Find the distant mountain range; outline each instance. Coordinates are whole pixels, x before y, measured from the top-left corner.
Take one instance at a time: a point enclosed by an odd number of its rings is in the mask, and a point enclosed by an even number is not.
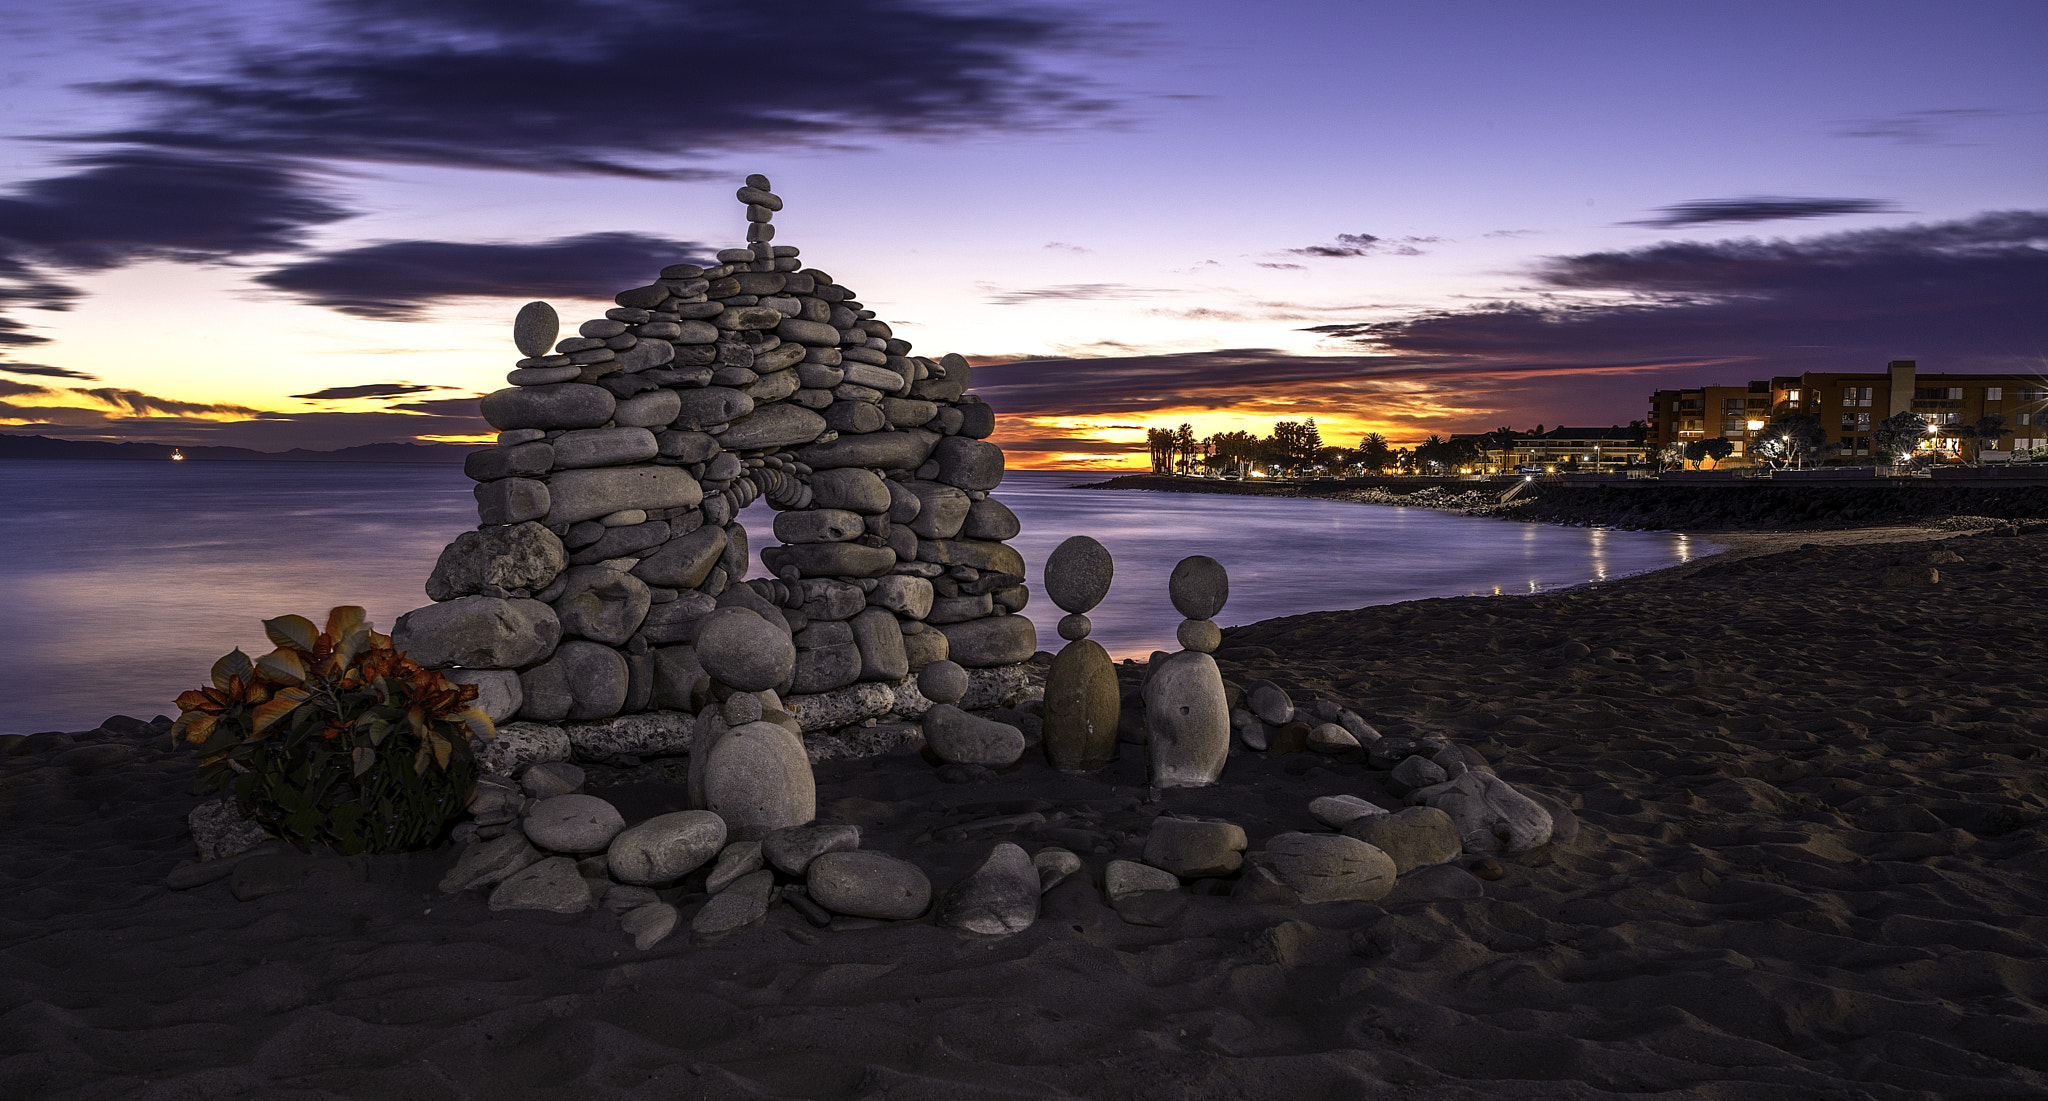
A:
[[[218,446],[191,446],[179,448],[172,445],[132,442],[114,443],[55,439],[33,435],[0,434],[0,459],[61,459],[167,461],[174,450],[180,450],[188,461],[380,462],[391,463],[459,463],[477,447],[463,444],[375,443],[325,451],[297,448],[283,452],[265,452],[245,448]]]

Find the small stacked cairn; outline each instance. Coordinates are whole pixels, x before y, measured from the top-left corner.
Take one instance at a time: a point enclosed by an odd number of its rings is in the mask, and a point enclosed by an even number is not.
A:
[[[795,660],[769,687],[807,735],[843,731],[855,741],[812,745],[814,758],[884,751],[917,738],[914,724],[892,722],[889,738],[860,733],[878,718],[916,719],[931,702],[917,691],[914,673],[945,658],[970,671],[970,707],[1008,702],[1028,679],[1019,669],[1036,651],[1021,556],[1004,542],[1019,533],[1017,516],[991,494],[1005,474],[992,408],[968,392],[972,369],[963,357],[923,358],[826,272],[802,266],[797,248],[770,244],[781,200],[757,174],[736,192],[748,215],[748,247],[719,251],[716,265],[673,264],[653,283],[616,294],[617,307],[559,342],[556,311],[539,301],[519,311],[513,337],[524,357],[481,406],[499,441],[467,458],[482,525],[447,546],[425,587],[435,603],[400,618],[393,635],[417,660],[482,689],[482,705],[503,730],[498,767],[566,757],[562,737],[591,759],[684,754],[723,697],[706,672],[698,637],[714,611],[743,608],[784,634]],[[734,516],[762,496],[780,513],[760,560],[775,576],[748,581],[749,535]]]

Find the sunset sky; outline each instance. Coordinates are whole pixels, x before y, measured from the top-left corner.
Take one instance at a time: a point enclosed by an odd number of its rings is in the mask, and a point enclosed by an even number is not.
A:
[[[549,299],[571,327],[662,267],[742,243],[741,177],[761,171],[786,201],[776,239],[849,286],[921,354],[967,353],[1016,467],[1143,465],[1145,429],[1191,421],[1201,434],[1314,416],[1329,443],[1560,423],[1607,425],[1642,418],[1653,388],[1919,359],[1921,371],[2048,371],[2048,87],[2040,61],[2048,11],[2038,0],[1957,3],[1149,2],[1106,4],[460,0],[46,4],[6,0],[11,47],[0,68],[0,432],[264,449],[485,438],[474,397],[504,384],[512,315],[526,299]]]

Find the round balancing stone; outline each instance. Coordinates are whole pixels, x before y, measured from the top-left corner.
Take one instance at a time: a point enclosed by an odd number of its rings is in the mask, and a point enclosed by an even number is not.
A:
[[[1092,622],[1085,614],[1073,613],[1064,617],[1059,621],[1057,629],[1061,638],[1071,641],[1076,641],[1086,638],[1092,630]]]
[[[1105,547],[1093,538],[1086,536],[1074,536],[1061,543],[1048,558],[1042,574],[1043,588],[1056,605],[1066,612],[1078,614],[1088,612],[1103,599],[1110,587],[1113,575],[1113,560]]]
[[[1169,595],[1174,607],[1189,620],[1209,620],[1220,612],[1228,600],[1228,576],[1223,566],[1213,558],[1198,555],[1183,559],[1173,570],[1169,582]]]
[[[533,301],[522,307],[516,315],[513,328],[515,345],[524,356],[531,357],[546,355],[555,342],[559,332],[559,318],[552,306],[543,301]]]
[[[1189,619],[1182,621],[1177,630],[1177,639],[1184,649],[1207,654],[1212,653],[1220,646],[1222,639],[1220,628],[1212,621],[1207,619]]]
[[[952,704],[964,697],[969,686],[967,672],[958,663],[944,659],[928,663],[919,673],[917,680],[920,693],[935,703]]]

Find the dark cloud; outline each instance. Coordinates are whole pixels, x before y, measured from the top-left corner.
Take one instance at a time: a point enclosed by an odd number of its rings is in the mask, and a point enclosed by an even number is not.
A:
[[[0,372],[23,375],[84,380],[96,380],[95,376],[66,368],[37,364],[0,362]]]
[[[1921,110],[1880,117],[1845,120],[1836,124],[1833,131],[1836,136],[1889,141],[1897,144],[1927,146],[1949,144],[1953,131],[1965,122],[2005,115],[2006,111],[1984,108],[1950,108]]]
[[[1285,250],[1291,254],[1317,258],[1352,258],[1378,254],[1409,256],[1425,255],[1425,251],[1415,246],[1442,241],[1439,237],[1409,236],[1389,239],[1367,234],[1345,234],[1339,233],[1335,244],[1319,245]],[[1265,267],[1276,267],[1281,265],[1261,264]]]
[[[48,387],[30,383],[24,383],[0,378],[0,398],[33,395],[47,395],[57,393]]]
[[[2048,333],[2041,306],[2048,292],[2048,212],[2013,211],[1942,223],[1848,232],[1794,240],[1665,243],[1636,250],[1551,258],[1536,273],[1549,295],[1380,323],[1316,328],[1389,353],[1461,362],[1567,360],[1591,365],[1715,360],[1753,364],[1754,372],[1785,373],[1822,369],[1875,369],[1892,358],[1919,358],[1925,370],[2040,371]],[[1580,298],[1570,292],[1597,292],[1598,298]]]
[[[1814,198],[1754,196],[1741,198],[1687,201],[1659,208],[1660,217],[1623,224],[1664,228],[1733,223],[1744,223],[1895,211],[1896,205],[1886,201],[1857,198]]]
[[[82,137],[155,146],[536,171],[581,171],[676,176],[680,159],[806,140],[841,142],[873,134],[914,135],[1047,125],[1102,112],[1086,81],[1048,64],[1056,56],[1096,47],[1104,29],[1083,25],[1075,13],[1021,4],[967,6],[890,0],[789,0],[769,6],[698,0],[507,2],[501,0],[331,0],[303,20],[318,30],[194,57],[190,75],[103,83],[97,89],[141,104],[145,120],[136,127]]]
[[[656,277],[663,266],[702,257],[714,250],[699,244],[623,232],[586,234],[532,244],[392,241],[324,254],[255,276],[255,281],[287,292],[304,301],[363,317],[394,320],[410,319],[434,301],[461,296],[587,298],[603,291],[641,285]]]
[[[1121,284],[1074,284],[1015,290],[992,293],[988,300],[992,305],[1015,305],[1044,300],[1105,300],[1142,298],[1165,292]]]
[[[0,238],[10,242],[15,260],[75,270],[107,269],[139,258],[210,259],[295,250],[309,227],[346,218],[350,212],[316,195],[302,170],[280,161],[244,156],[231,158],[156,150],[114,150],[74,159],[80,171],[19,184],[10,196],[0,196]]]
[[[307,394],[289,395],[295,398],[306,400],[338,400],[380,397],[395,397],[442,389],[437,386],[402,383],[390,384],[370,384],[353,386],[331,387]]]
[[[112,387],[69,388],[66,392],[83,396],[125,413],[146,416],[151,414],[177,416],[216,415],[264,416],[268,414],[250,407],[227,403],[195,403],[157,397],[136,390]]]
[[[1279,262],[1257,262],[1256,267],[1279,270],[1304,270],[1305,266],[1300,264]]]

